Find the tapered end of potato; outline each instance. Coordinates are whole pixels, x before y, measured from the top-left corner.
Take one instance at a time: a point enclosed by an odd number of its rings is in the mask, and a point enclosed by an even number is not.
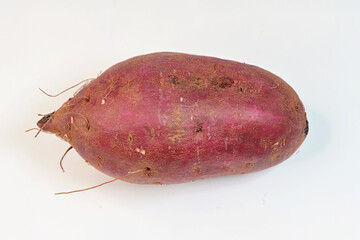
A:
[[[53,119],[54,112],[51,113],[44,116],[37,122],[37,126],[44,131],[51,132],[51,127]]]

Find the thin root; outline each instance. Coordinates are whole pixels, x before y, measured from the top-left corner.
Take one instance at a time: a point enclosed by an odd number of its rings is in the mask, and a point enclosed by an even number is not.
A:
[[[65,172],[64,168],[63,167],[62,162],[67,153],[74,147],[70,146],[65,152],[62,157],[60,161],[60,166],[63,172]]]
[[[25,131],[26,132],[27,132],[35,130],[39,131],[41,129],[37,128],[32,128]]]
[[[113,179],[100,184],[92,187],[82,189],[66,192],[60,192],[54,194],[56,195],[69,194],[79,192],[90,190],[96,188],[97,188],[106,184],[111,183],[115,181],[129,176],[139,172],[147,171],[148,169],[146,168],[144,169],[137,170],[135,171],[129,172],[125,175],[121,177],[115,178]]]
[[[73,88],[85,82],[90,81],[96,79],[94,78],[88,78],[90,79],[86,79],[68,88],[57,94],[53,95],[47,93],[43,90],[40,88],[38,89],[46,95],[50,97],[56,97]]]

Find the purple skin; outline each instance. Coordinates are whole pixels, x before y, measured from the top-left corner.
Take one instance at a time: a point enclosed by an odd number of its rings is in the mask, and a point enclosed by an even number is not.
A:
[[[262,170],[278,164],[288,158],[300,147],[308,132],[308,126],[304,107],[297,94],[287,83],[277,76],[258,67],[237,62],[208,57],[166,52],[139,56],[114,65],[79,91],[74,97],[69,99],[60,109],[40,120],[37,125],[47,132],[53,133],[65,140],[90,164],[107,175],[117,178],[138,170],[146,169],[123,178],[124,181],[136,183],[159,183],[163,184],[178,183],[218,176],[247,173]]]

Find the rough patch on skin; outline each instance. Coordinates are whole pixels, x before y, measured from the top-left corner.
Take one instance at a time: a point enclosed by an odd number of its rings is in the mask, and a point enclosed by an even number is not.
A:
[[[191,86],[193,86],[198,89],[201,89],[205,87],[205,83],[204,79],[203,79],[199,77],[191,77],[190,82],[191,82]]]
[[[225,76],[221,77],[217,79],[213,80],[211,84],[212,84],[215,90],[220,89],[229,88],[233,85],[234,81],[228,76]]]
[[[171,120],[169,128],[171,129],[168,135],[168,138],[173,142],[179,141],[185,134],[185,130],[182,127],[182,123],[183,119],[181,114],[179,110],[178,109],[174,109],[173,113],[171,115]]]

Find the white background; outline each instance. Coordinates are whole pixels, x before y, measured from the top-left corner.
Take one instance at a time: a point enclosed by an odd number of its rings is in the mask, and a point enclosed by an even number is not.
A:
[[[0,182],[1,186],[0,207],[0,239],[183,239],[360,239],[360,156],[360,93],[359,61],[360,51],[360,1],[333,1],[329,0],[283,1],[254,0],[250,1],[109,1],[5,1],[0,2],[0,70],[1,92]],[[298,93],[306,108],[310,125],[309,135],[297,154],[276,167],[253,174],[216,178],[178,185],[136,185],[119,181],[91,191],[55,197],[54,192],[70,190],[92,186],[110,179],[85,163],[74,151],[69,152],[64,161],[66,172],[62,174],[58,161],[69,145],[52,135],[41,134],[35,140],[33,132],[25,134],[24,130],[35,126],[39,113],[48,113],[58,108],[76,90],[51,99],[39,91],[38,86],[52,93],[56,93],[86,78],[94,77],[115,63],[134,56],[157,51],[174,51],[219,57],[257,65],[271,71],[286,80]]]

